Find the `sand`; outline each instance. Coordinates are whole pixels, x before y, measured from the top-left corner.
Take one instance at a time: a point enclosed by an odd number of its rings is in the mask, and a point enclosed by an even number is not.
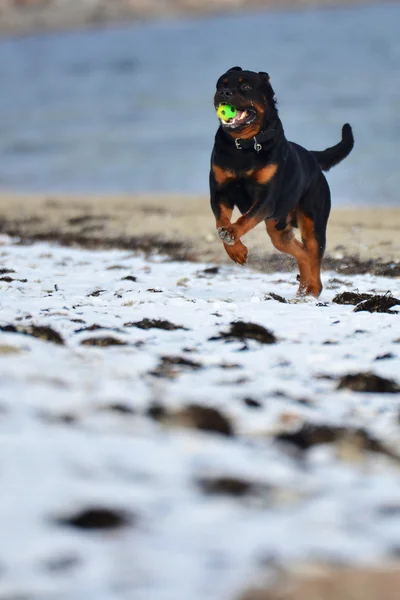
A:
[[[147,250],[164,251],[170,255],[174,251],[188,259],[220,264],[230,262],[216,233],[214,220],[207,196],[167,195],[92,196],[40,195],[19,195],[3,192],[0,196],[0,232],[20,236],[26,240],[53,240],[68,244],[90,246],[138,249],[143,246]],[[386,208],[333,208],[328,228],[327,256],[340,259],[344,256],[351,256],[364,261],[370,259],[383,262],[398,261],[400,254],[400,239],[397,233],[400,228],[400,209]],[[266,256],[275,253],[262,223],[243,238],[249,249],[249,264],[261,268]]]
[[[299,581],[287,582],[275,592],[266,589],[252,590],[242,596],[239,600],[393,600],[397,599],[400,573],[398,567],[386,570],[382,569],[333,569],[324,571],[315,569],[316,573],[302,576]]]

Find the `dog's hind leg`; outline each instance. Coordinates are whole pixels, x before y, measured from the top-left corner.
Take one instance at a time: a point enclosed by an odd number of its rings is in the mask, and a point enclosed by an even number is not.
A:
[[[325,178],[322,173],[316,190],[311,190],[306,197],[299,204],[296,214],[297,222],[300,229],[302,240],[309,259],[310,271],[310,279],[306,286],[304,293],[308,295],[319,296],[322,290],[322,286],[320,274],[322,261],[326,244],[326,231],[330,210],[330,190]]]
[[[280,225],[281,222],[276,220],[266,220],[266,225],[267,231],[275,248],[294,257],[297,261],[300,275],[300,282],[298,291],[298,295],[304,295],[309,286],[311,279],[311,274],[309,258],[304,246],[304,245],[295,238],[293,230],[293,226],[289,223],[282,229]]]

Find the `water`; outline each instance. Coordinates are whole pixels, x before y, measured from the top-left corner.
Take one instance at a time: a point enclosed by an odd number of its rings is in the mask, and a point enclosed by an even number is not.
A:
[[[24,191],[137,192],[207,192],[209,158],[217,123],[211,102],[217,77],[232,66],[268,71],[279,102],[280,112],[288,138],[314,149],[322,149],[339,141],[342,124],[348,120],[354,127],[356,146],[352,155],[329,174],[335,204],[370,205],[397,205],[400,186],[399,146],[400,122],[400,4],[387,4],[360,8],[264,13],[188,21],[139,24],[121,28],[2,40],[0,46],[0,188]]]

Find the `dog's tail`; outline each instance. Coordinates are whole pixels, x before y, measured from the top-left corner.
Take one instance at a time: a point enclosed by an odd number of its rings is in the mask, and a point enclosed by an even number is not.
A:
[[[328,148],[323,151],[311,151],[311,153],[317,160],[320,167],[323,171],[327,171],[336,165],[349,155],[353,148],[354,144],[354,139],[351,126],[347,123],[342,128],[342,139],[339,143],[332,147]]]

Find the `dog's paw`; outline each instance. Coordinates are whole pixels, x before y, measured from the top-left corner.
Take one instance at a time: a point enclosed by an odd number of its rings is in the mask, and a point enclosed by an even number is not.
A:
[[[224,244],[224,247],[229,257],[235,262],[241,265],[243,265],[247,262],[248,250],[246,246],[240,241],[234,245],[230,245]]]
[[[236,238],[234,233],[233,230],[223,227],[219,227],[217,230],[219,236],[224,243],[230,246],[234,245],[236,242]]]
[[[308,304],[312,303],[316,300],[315,297],[313,297],[309,295],[303,295],[305,294],[298,295],[297,293],[296,298],[289,299],[288,302],[290,304]]]
[[[303,285],[301,284],[298,289],[297,294],[297,298],[301,298],[306,299],[308,298],[313,299],[318,299],[321,293],[322,289],[322,285],[321,284],[317,284],[311,285],[313,284]]]

